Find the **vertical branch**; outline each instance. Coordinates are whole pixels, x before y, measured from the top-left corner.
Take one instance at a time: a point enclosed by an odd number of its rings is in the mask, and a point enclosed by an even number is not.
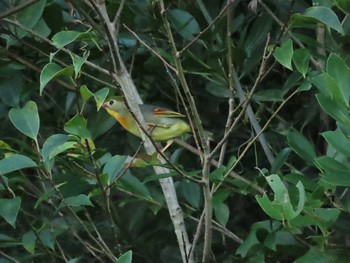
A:
[[[229,6],[227,12],[227,24],[226,22],[227,29],[226,33],[227,45],[227,58],[228,74],[228,78],[229,90],[231,94],[231,99],[230,97],[228,102],[229,108],[229,110],[226,123],[225,128],[224,134],[226,135],[227,134],[232,123],[233,118],[234,106],[234,100],[233,98],[234,94],[234,90],[233,86],[234,86],[232,75],[234,67],[233,65],[232,56],[232,45],[231,32],[232,10],[232,6]],[[225,141],[225,142],[221,147],[218,163],[219,163],[219,167],[223,165],[225,155],[228,142],[229,141]]]
[[[210,171],[210,157],[209,159],[210,151],[209,140],[205,134],[197,108],[190,90],[187,83],[181,61],[181,56],[179,52],[176,47],[175,41],[173,37],[170,24],[167,18],[165,5],[163,0],[160,0],[160,9],[166,33],[170,43],[172,49],[172,53],[175,60],[175,64],[177,71],[177,75],[179,79],[190,108],[193,122],[198,133],[203,151],[203,162],[202,173],[203,191],[205,207],[205,226],[204,237],[203,262],[209,262],[211,255],[212,229],[212,197],[210,189],[209,175]]]
[[[119,18],[122,11],[124,1],[123,0],[112,23],[109,19],[104,0],[88,0],[97,11],[100,18],[105,25],[108,43],[114,68],[113,77],[119,84],[126,99],[127,104],[132,112],[132,114],[140,125],[139,126],[140,131],[145,147],[147,153],[150,155],[157,151],[151,140],[144,131],[147,130],[144,118],[140,110],[139,105],[142,101],[133,81],[130,75],[126,69],[125,65],[121,59],[117,43],[117,32],[116,27],[119,27]],[[174,226],[177,239],[183,262],[194,262],[187,256],[190,249],[190,244],[186,230],[181,207],[179,206],[172,178],[169,177],[159,180],[163,191],[169,212],[171,218]],[[167,168],[154,166],[155,174],[163,174],[171,172]],[[164,159],[160,158],[160,163],[165,163]]]

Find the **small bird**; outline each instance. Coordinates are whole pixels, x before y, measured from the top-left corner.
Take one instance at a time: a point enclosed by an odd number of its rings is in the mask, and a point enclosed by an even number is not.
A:
[[[167,144],[163,150],[163,151],[171,145],[173,139],[191,131],[189,124],[183,120],[185,116],[177,112],[157,106],[142,104],[139,106],[148,127],[148,131],[151,137],[154,141],[167,141]],[[138,124],[123,101],[122,97],[112,97],[105,102],[102,107],[122,125],[129,132],[141,138],[141,134],[138,127]]]

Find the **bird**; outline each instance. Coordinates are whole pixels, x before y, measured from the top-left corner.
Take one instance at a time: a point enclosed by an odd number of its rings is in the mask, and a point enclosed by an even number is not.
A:
[[[186,116],[182,114],[163,107],[153,105],[141,104],[139,106],[147,126],[151,138],[155,141],[161,142],[166,141],[167,145],[162,149],[163,153],[172,143],[173,139],[187,133],[191,132],[190,126],[184,119]],[[118,96],[107,99],[101,106],[106,110],[108,114],[115,118],[121,125],[125,129],[129,132],[141,138],[141,135],[138,124],[124,102],[123,97]]]

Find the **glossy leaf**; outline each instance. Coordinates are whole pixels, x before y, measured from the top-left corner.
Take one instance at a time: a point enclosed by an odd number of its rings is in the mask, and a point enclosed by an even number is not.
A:
[[[293,47],[292,40],[290,39],[285,42],[279,47],[276,48],[273,54],[275,58],[280,64],[289,69],[292,70],[292,63],[291,65],[293,54]]]
[[[34,140],[37,140],[37,136],[39,131],[39,127],[40,123],[38,111],[36,103],[32,101],[28,101],[23,108],[18,109],[16,108],[12,108],[9,113],[9,117],[14,126],[21,132]]]
[[[35,210],[43,201],[45,201],[49,199],[55,195],[57,194],[57,189],[58,189],[62,186],[66,184],[68,182],[64,182],[60,184],[58,184],[56,185],[56,189],[52,188],[45,191],[37,200],[34,206]]]
[[[82,139],[88,139],[92,137],[90,132],[87,128],[87,122],[82,116],[78,115],[75,116],[65,124],[64,129],[67,133],[70,133],[78,136]]]
[[[78,207],[81,206],[93,206],[92,202],[90,201],[89,197],[83,194],[80,194],[80,195],[69,197],[64,199],[64,202],[61,202],[60,206],[59,204],[59,209],[66,206]]]
[[[89,99],[90,98],[94,96],[94,94],[90,91],[86,85],[82,85],[80,88],[80,94],[84,101],[85,102],[87,102]]]
[[[16,154],[12,155],[10,155],[10,156],[1,160],[0,161],[0,174],[4,175],[5,174],[22,169],[26,168],[35,167],[37,166],[37,164],[27,156]]]
[[[151,196],[149,191],[147,187],[136,177],[131,174],[132,173],[127,172],[120,180],[120,185],[123,189],[128,190],[143,197],[147,199],[151,199]]]
[[[346,106],[347,104],[344,94],[340,88],[340,87],[334,78],[324,71],[323,73],[319,74],[311,79],[312,83],[319,89],[322,94],[332,98],[334,100],[338,103]]]
[[[97,110],[99,110],[100,109],[102,105],[105,101],[109,93],[109,89],[107,88],[103,88],[94,93],[94,97],[96,102]]]
[[[327,72],[336,82],[339,88],[339,92],[342,96],[343,101],[347,107],[349,107],[350,91],[349,87],[350,79],[350,69],[345,62],[341,57],[333,53],[328,57],[326,69],[327,67]]]
[[[126,252],[117,259],[116,263],[132,263],[132,251],[130,250]]]
[[[55,46],[60,49],[61,48],[77,40],[88,40],[93,39],[92,35],[89,33],[74,31],[62,31],[60,32],[59,32],[52,37],[52,40]]]
[[[82,57],[81,57],[74,54],[70,52],[70,55],[73,63],[75,76],[74,77],[76,80],[80,72],[83,65],[86,61],[90,54],[90,53],[88,50],[87,53],[86,51]]]
[[[223,226],[226,226],[227,223],[229,218],[230,212],[228,206],[224,203],[219,203],[215,204],[213,208],[214,208],[214,213],[215,217],[219,223]]]
[[[41,156],[42,155],[44,161],[47,161],[53,158],[60,153],[69,148],[63,149],[62,150],[62,145],[66,145],[68,138],[69,140],[69,136],[64,134],[55,134],[51,136],[44,142],[41,152]]]
[[[198,23],[194,17],[189,13],[186,11],[179,9],[174,9],[169,11],[169,20],[174,27],[177,32],[186,40],[192,40],[195,36],[197,34],[200,32],[200,28]]]
[[[298,49],[294,51],[292,60],[293,60],[294,63],[297,70],[305,77],[305,76],[309,69],[310,54],[308,50],[309,49]]]
[[[316,159],[317,164],[323,171],[323,173],[322,180],[333,185],[344,186],[350,186],[350,164],[344,164],[332,158],[325,156]]]
[[[338,33],[342,34],[344,33],[340,22],[337,16],[332,9],[329,8],[324,6],[314,6],[316,7],[311,7],[307,9],[304,13],[304,16],[309,17],[315,18],[316,19],[323,23],[330,28],[335,29]]]
[[[251,249],[252,249],[257,246],[255,245],[261,244],[261,242],[258,238],[258,232],[263,230],[269,233],[274,233],[280,226],[282,224],[276,221],[263,221],[261,222],[257,222],[252,225],[248,236],[244,241],[238,248],[236,252],[237,255],[242,255],[240,256],[245,257]]]
[[[41,72],[40,77],[40,95],[42,95],[42,93],[46,85],[52,80],[57,77],[62,76],[70,76],[72,75],[74,70],[73,67],[69,66],[64,68],[62,68],[58,65],[54,63],[48,63],[43,69]]]
[[[4,218],[8,224],[9,223],[14,229],[15,227],[17,217],[21,204],[21,198],[19,197],[14,197],[16,198],[8,199],[0,199],[0,216]]]
[[[114,156],[108,160],[103,169],[103,173],[109,174],[108,175],[108,179],[107,183],[110,184],[113,182],[114,182],[115,178],[125,170],[125,163],[128,158],[128,156],[114,155],[116,156]]]
[[[180,188],[182,193],[185,198],[190,204],[192,206],[198,209],[200,206],[201,195],[201,191],[199,185],[187,180],[183,180],[180,185]]]
[[[294,210],[290,200],[289,194],[285,186],[278,175],[273,174],[265,178],[272,189],[274,193],[274,200],[270,202],[270,200],[265,193],[262,197],[256,196],[257,201],[266,214],[268,214],[271,218],[279,220],[290,220],[294,218],[299,215],[303,208],[305,203],[305,191],[303,186],[301,182],[298,182],[296,186],[298,190],[299,194],[299,200],[296,209]]]
[[[47,229],[42,229],[39,233],[39,239],[44,246],[52,250],[54,250],[55,243],[55,239],[52,233],[49,229],[45,228]]]
[[[22,236],[22,244],[25,249],[31,254],[34,254],[35,252],[35,245],[37,237],[34,232],[35,231],[31,230],[27,232]]]
[[[322,133],[322,135],[330,145],[331,145],[338,151],[343,154],[347,157],[350,157],[350,139],[345,136],[340,130],[335,130],[337,131],[329,131]]]
[[[293,131],[292,131],[288,133],[287,139],[290,146],[294,151],[297,154],[306,161],[311,164],[313,163],[315,158],[316,158],[316,153],[313,145],[301,134],[297,132]]]
[[[271,166],[271,173],[276,173],[285,163],[288,158],[291,151],[291,148],[287,147],[283,149],[278,154],[275,159]]]
[[[0,83],[0,97],[2,102],[7,105],[13,107],[19,107],[20,98],[23,88],[23,80],[21,75],[19,74],[12,74],[14,75],[3,76],[1,77],[2,79]]]
[[[313,263],[311,262],[326,263],[331,262],[333,261],[331,257],[325,252],[323,252],[319,249],[316,248],[318,247],[311,247],[309,251],[308,251],[301,257],[294,261],[294,263]]]
[[[267,90],[260,91],[255,93],[252,98],[256,101],[273,101],[277,102],[279,101],[283,101],[283,91],[279,89],[265,89]]]
[[[348,127],[350,127],[350,116],[347,110],[343,105],[338,103],[334,100],[326,96],[321,94],[317,94],[316,96],[317,100],[324,111],[336,120]]]

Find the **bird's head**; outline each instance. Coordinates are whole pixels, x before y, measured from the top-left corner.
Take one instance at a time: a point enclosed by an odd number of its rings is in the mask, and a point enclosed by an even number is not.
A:
[[[123,97],[117,96],[119,97],[113,97],[104,102],[101,107],[107,110],[110,110],[115,112],[119,112],[125,109],[126,108],[125,104],[123,100]]]

